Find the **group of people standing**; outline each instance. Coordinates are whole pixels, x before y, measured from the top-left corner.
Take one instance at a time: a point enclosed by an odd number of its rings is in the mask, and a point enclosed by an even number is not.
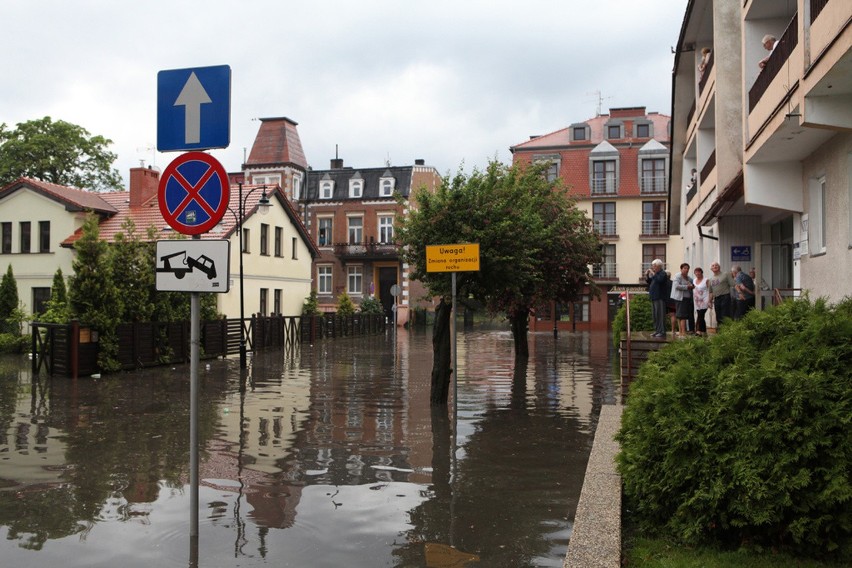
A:
[[[652,305],[652,315],[655,329],[652,337],[665,337],[667,307],[670,301],[674,301],[674,314],[678,322],[678,330],[681,337],[688,335],[702,335],[707,333],[706,316],[708,309],[715,310],[717,325],[721,325],[726,319],[738,319],[744,316],[746,312],[755,307],[754,268],[750,274],[743,272],[740,265],[734,265],[730,273],[722,273],[720,264],[716,262],[711,264],[712,276],[705,278],[702,268],[696,267],[693,272],[694,278],[689,275],[690,266],[687,262],[680,265],[680,271],[673,280],[663,269],[663,261],[655,258],[645,276]]]

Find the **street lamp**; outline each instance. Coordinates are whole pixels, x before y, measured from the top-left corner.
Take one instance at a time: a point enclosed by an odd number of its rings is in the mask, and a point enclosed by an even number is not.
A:
[[[245,215],[245,208],[248,197],[258,189],[262,189],[262,194],[257,204],[258,212],[262,215],[266,215],[271,205],[271,203],[266,192],[266,186],[256,187],[252,189],[243,197],[243,183],[238,183],[238,213],[235,215],[237,223],[237,229],[239,233],[239,273],[240,295],[240,368],[243,369],[247,368],[246,336],[244,310],[243,256],[244,251],[243,240],[243,222]],[[232,214],[233,210],[229,207]]]

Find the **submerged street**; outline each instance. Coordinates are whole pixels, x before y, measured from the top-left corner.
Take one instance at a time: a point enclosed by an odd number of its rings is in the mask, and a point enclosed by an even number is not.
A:
[[[96,378],[31,377],[28,358],[0,359],[0,556],[3,566],[22,568],[233,566],[354,567],[403,566],[562,566],[601,404],[614,402],[619,391],[607,333],[530,334],[530,358],[525,368],[514,369],[511,333],[498,328],[459,332],[458,434],[453,437],[453,401],[439,413],[430,411],[431,329],[304,343],[294,352],[266,351],[251,358],[243,390],[237,358],[200,362],[200,535],[196,549],[189,539],[189,364]]]

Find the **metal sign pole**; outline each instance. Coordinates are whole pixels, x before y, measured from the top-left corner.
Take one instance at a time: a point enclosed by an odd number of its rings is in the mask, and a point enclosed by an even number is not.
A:
[[[452,303],[451,308],[451,322],[450,320],[452,338],[451,347],[451,353],[453,385],[453,400],[454,404],[453,417],[453,481],[457,475],[455,470],[457,443],[458,407],[458,388],[459,366],[457,361],[456,312],[456,272],[451,272],[451,286],[452,294],[451,299]]]
[[[200,294],[196,292],[191,292],[191,322],[190,345],[190,454],[190,476],[191,516],[190,537],[197,539],[199,534],[198,520],[199,510],[199,478],[198,425],[198,401],[199,397],[198,378],[200,335]]]

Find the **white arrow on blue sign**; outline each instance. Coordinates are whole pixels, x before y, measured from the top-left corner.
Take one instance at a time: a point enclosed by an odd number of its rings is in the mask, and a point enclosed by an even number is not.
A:
[[[157,148],[160,152],[225,148],[230,144],[230,114],[231,68],[226,65],[159,71],[157,82]]]

